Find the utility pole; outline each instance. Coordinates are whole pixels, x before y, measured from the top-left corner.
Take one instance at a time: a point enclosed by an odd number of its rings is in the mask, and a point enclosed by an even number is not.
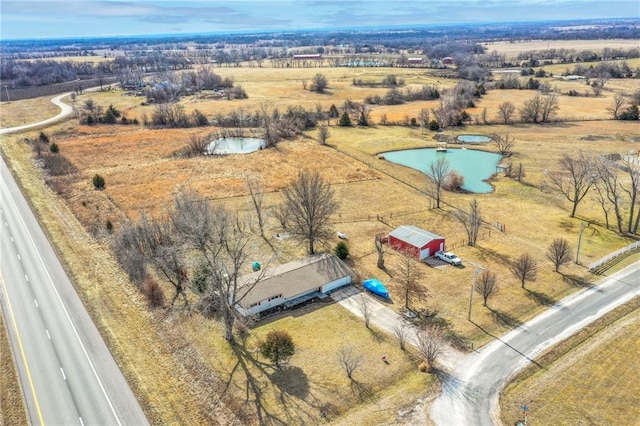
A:
[[[585,222],[582,222],[580,228],[578,245],[577,246],[576,258],[575,263],[578,264],[579,264],[579,256],[581,244],[582,237],[584,229],[589,226],[589,224],[585,224]]]
[[[469,263],[474,266],[474,273],[472,281],[469,301],[468,320],[471,321],[472,305],[473,299],[473,295],[475,291],[475,284],[478,273],[479,274],[480,270],[485,270],[485,268],[474,263],[469,261],[465,262]]]
[[[4,85],[7,98],[7,103],[10,103],[10,98],[8,90],[8,86],[6,85]]]

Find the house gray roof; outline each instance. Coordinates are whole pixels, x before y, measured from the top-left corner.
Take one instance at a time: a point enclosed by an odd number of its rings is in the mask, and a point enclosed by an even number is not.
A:
[[[397,228],[389,233],[389,236],[393,236],[395,238],[406,242],[416,247],[422,247],[434,240],[439,239],[443,239],[445,238],[435,234],[421,229],[412,225],[405,225]]]
[[[324,253],[310,256],[306,258],[270,268],[263,271],[258,271],[240,278],[241,285],[248,288],[248,293],[239,303],[243,308],[247,308],[252,304],[280,294],[285,298],[290,298],[320,287],[328,283],[347,276],[354,275],[354,271],[341,260],[333,254]],[[241,289],[239,293],[240,297],[244,294]]]

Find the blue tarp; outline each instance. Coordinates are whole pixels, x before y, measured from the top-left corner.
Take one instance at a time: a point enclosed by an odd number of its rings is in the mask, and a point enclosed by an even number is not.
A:
[[[368,279],[363,282],[363,287],[370,292],[387,299],[389,298],[389,293],[387,289],[382,282],[375,278],[373,279]]]

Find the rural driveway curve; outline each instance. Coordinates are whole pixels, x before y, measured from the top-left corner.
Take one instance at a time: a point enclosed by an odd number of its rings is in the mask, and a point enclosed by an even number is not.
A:
[[[61,101],[64,97],[68,96],[73,92],[69,92],[56,96],[50,101],[61,109],[60,113],[53,117],[39,122],[8,128],[0,129],[0,135],[14,133],[35,128],[47,126],[53,124],[62,120],[69,116],[73,113],[73,107]]]

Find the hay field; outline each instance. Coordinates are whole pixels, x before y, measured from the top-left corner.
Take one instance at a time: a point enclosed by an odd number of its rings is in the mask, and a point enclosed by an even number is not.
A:
[[[496,51],[499,53],[504,54],[509,58],[515,58],[519,53],[534,51],[544,51],[550,49],[573,49],[577,51],[589,50],[598,52],[605,48],[614,48],[629,49],[638,47],[638,41],[629,39],[611,39],[607,40],[532,40],[512,42],[506,41],[482,43],[486,48],[488,52]]]
[[[261,177],[267,193],[266,202],[272,205],[280,199],[279,192],[302,170],[317,170],[332,186],[341,205],[333,218],[335,229],[348,233],[353,266],[361,279],[376,275],[389,285],[395,309],[403,307],[397,253],[387,251],[388,274],[377,269],[372,237],[404,224],[414,224],[447,237],[448,243],[463,259],[485,266],[498,274],[500,291],[485,309],[476,296],[473,306],[473,320],[492,334],[499,334],[520,324],[562,297],[590,283],[592,278],[581,265],[569,264],[557,274],[543,254],[553,238],[561,235],[575,245],[582,221],[593,222],[583,236],[581,256],[582,266],[628,243],[627,239],[603,228],[600,210],[590,199],[578,208],[578,218],[568,218],[568,204],[548,190],[540,191],[545,169],[552,169],[562,155],[582,150],[595,153],[625,153],[638,147],[636,123],[605,121],[587,121],[549,125],[473,126],[444,132],[450,135],[508,133],[517,139],[513,163],[523,162],[526,174],[523,184],[498,175],[491,181],[496,191],[490,194],[444,194],[445,202],[463,207],[476,197],[488,223],[499,222],[507,227],[504,233],[485,226],[477,247],[464,246],[465,231],[451,218],[452,206],[436,211],[423,191],[427,179],[419,173],[377,158],[378,153],[393,149],[435,146],[434,133],[403,127],[340,128],[332,124],[328,147],[314,141],[315,131],[271,149],[246,155],[177,159],[172,155],[185,145],[190,134],[204,135],[213,129],[147,129],[131,126],[78,126],[70,121],[51,128],[51,133],[61,152],[79,171],[68,179],[63,195],[66,206],[90,234],[102,236],[108,219],[117,226],[126,216],[136,218],[140,210],[162,215],[178,190],[192,187],[215,202],[237,210],[247,210],[247,193],[243,181],[245,172]],[[99,320],[117,345],[120,359],[131,360],[125,370],[136,378],[137,391],[144,395],[156,419],[167,421],[203,421],[212,399],[201,398],[181,410],[173,399],[162,403],[163,397],[174,389],[186,390],[189,395],[212,395],[228,380],[234,366],[229,347],[221,343],[219,326],[198,316],[157,323],[153,313],[147,317],[137,295],[131,310],[141,310],[135,318],[136,330],[130,330],[128,320],[114,308],[132,297],[135,290],[123,280],[113,281],[113,269],[95,271],[99,256],[86,248],[74,263],[90,272],[78,276]],[[375,387],[372,398],[357,402],[348,395],[325,390],[339,381],[332,363],[313,363],[310,354],[334,349],[340,341],[330,326],[324,326],[325,316],[346,325],[340,337],[368,345],[368,335],[352,316],[335,305],[292,318],[284,317],[253,330],[258,336],[270,328],[292,329],[304,350],[294,363],[294,376],[286,380],[264,371],[249,369],[246,374],[255,374],[264,392],[261,409],[251,397],[242,397],[247,390],[246,375],[235,373],[227,386],[231,390],[217,408],[254,416],[262,409],[295,423],[313,420],[317,413],[312,399],[318,395],[346,419],[371,411],[377,400],[386,400],[391,408],[401,392],[422,387],[423,379],[416,377],[408,360],[381,379],[391,388]],[[316,104],[340,106],[345,99],[361,100],[376,90],[351,87],[353,77],[378,79],[399,70],[409,83],[455,84],[424,75],[425,70],[361,69],[219,69],[215,72],[229,74],[248,91],[249,100],[216,101],[193,97],[180,102],[210,113],[256,108],[262,100],[283,109],[292,104],[315,109]],[[421,264],[421,283],[430,291],[429,299],[412,301],[412,306],[437,312],[463,340],[477,346],[492,339],[466,320],[473,268],[431,267]],[[507,263],[523,253],[530,253],[540,262],[539,278],[524,291],[510,274]],[[126,110],[130,119],[146,111],[138,99],[115,91],[82,95],[78,101],[90,96],[106,107],[110,103]],[[143,355],[129,336],[143,329],[152,334],[146,345],[163,348],[155,356],[165,356],[154,379],[144,368]],[[15,137],[2,140],[27,176],[32,172],[26,147]],[[329,78],[330,93],[321,95],[303,90],[302,79],[310,79],[319,71]],[[273,242],[282,263],[302,255],[304,250],[290,241]],[[425,104],[417,103],[373,111],[396,116],[417,116]],[[501,102],[498,95],[533,94],[525,90],[506,94],[495,91],[484,97],[477,108]],[[303,399],[300,388],[282,389],[305,376],[312,384]],[[93,191],[90,180],[96,172],[106,177],[106,191]],[[586,99],[562,97],[562,108],[579,108]],[[273,219],[266,230],[268,239],[280,230]],[[69,244],[64,252],[79,250],[60,231],[57,236]],[[380,349],[393,353],[389,342],[383,336]],[[389,419],[394,409],[389,408],[380,418]],[[304,334],[309,329],[318,330],[318,336]],[[344,399],[355,406],[348,412]],[[48,221],[54,224],[58,217],[53,213]],[[176,367],[181,374],[169,380]],[[325,247],[331,251],[337,240]],[[376,363],[366,367],[374,372]],[[181,414],[188,408],[193,414]]]

